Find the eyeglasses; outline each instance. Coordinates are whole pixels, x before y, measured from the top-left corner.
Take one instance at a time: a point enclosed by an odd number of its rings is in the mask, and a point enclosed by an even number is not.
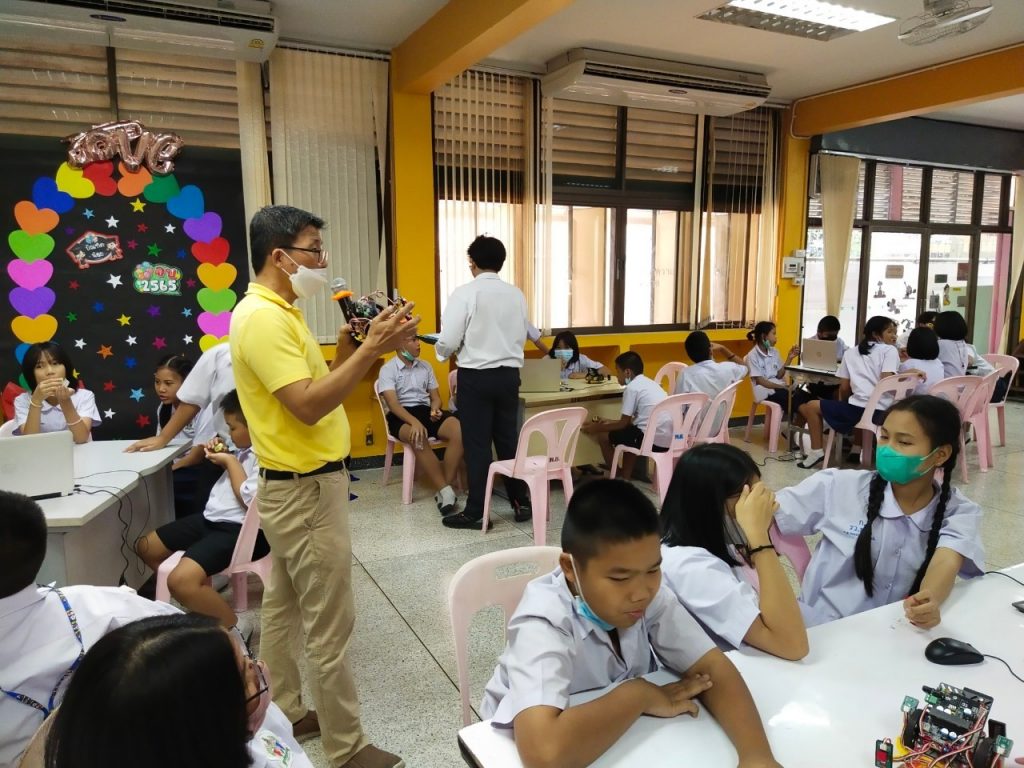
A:
[[[305,248],[293,246],[287,246],[285,250],[297,250],[309,253],[314,254],[316,258],[316,262],[318,266],[324,266],[328,263],[329,257],[328,251],[324,249]]]
[[[236,640],[243,651],[246,658],[245,661],[248,667],[252,668],[257,684],[257,688],[256,692],[246,698],[246,704],[257,699],[264,693],[269,691],[269,684],[267,680],[262,667],[255,657],[238,628],[234,626],[233,630],[236,636]]]

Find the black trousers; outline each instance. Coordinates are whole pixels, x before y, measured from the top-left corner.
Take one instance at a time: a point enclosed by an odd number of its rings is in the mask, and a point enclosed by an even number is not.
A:
[[[489,369],[475,369],[459,368],[457,376],[458,410],[468,475],[469,495],[464,509],[468,517],[482,517],[487,476],[492,457],[492,442],[499,461],[515,457],[518,440],[517,415],[519,400],[520,373],[518,368],[501,367]],[[529,502],[528,489],[522,481],[505,478],[505,485],[510,500],[525,504]]]

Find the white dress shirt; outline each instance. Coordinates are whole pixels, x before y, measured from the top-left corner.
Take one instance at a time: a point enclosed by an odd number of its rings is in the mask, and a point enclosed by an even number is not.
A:
[[[631,417],[631,423],[646,434],[651,413],[654,407],[668,396],[658,384],[641,373],[633,378],[625,387],[622,394],[622,415]],[[672,436],[672,420],[668,414],[664,414],[656,427],[655,444],[661,447],[671,446]]]
[[[608,633],[577,612],[574,600],[561,569],[531,581],[508,625],[506,647],[486,688],[480,714],[498,727],[510,727],[520,712],[533,706],[552,706],[564,711],[572,694],[601,688],[647,674],[659,668],[659,659],[671,670],[682,674],[715,646],[693,618],[663,584],[641,620],[628,628],[618,630],[621,656],[616,652]]]
[[[195,437],[196,424],[200,421],[198,413],[176,436],[169,441],[168,445],[192,445]],[[159,420],[162,404],[157,406],[155,422],[156,424],[156,435],[159,436],[162,430]],[[171,416],[177,410],[177,406],[172,407]]]
[[[230,445],[229,431],[219,404],[224,396],[235,389],[235,383],[229,344],[221,343],[207,350],[199,359],[182,384],[177,393],[179,401],[196,406],[201,409],[195,420],[196,428],[194,438],[195,444],[199,444],[219,435]],[[205,425],[201,435],[199,429],[199,425]]]
[[[679,373],[673,394],[704,393],[713,399],[727,387],[747,376],[748,368],[744,365],[727,361],[719,362],[712,360],[706,360],[688,367]],[[712,434],[717,434],[727,414],[719,411],[712,426]],[[703,410],[699,418],[701,420],[709,407],[710,402]]]
[[[101,422],[101,416],[96,404],[94,395],[89,389],[76,389],[71,396],[71,401],[80,417],[92,419],[92,429]],[[40,410],[40,432],[45,433],[62,431],[67,428],[67,421],[59,404],[51,405],[47,400],[43,400]],[[27,420],[29,412],[32,392],[24,392],[17,396],[14,402],[15,420],[19,430]]]
[[[243,483],[240,490],[244,505],[240,505],[232,487],[230,475],[227,471],[223,472],[212,487],[204,512],[205,517],[209,522],[242,523],[248,506],[256,494],[259,468],[256,456],[251,447],[238,452],[236,457],[246,474],[246,479]]]
[[[966,375],[971,355],[968,345],[963,341],[955,341],[941,338],[938,340],[939,350],[938,359],[943,363],[946,377],[961,376]]]
[[[979,354],[975,346],[971,344],[966,344],[969,354],[968,375],[985,376],[995,371],[995,367]]]
[[[758,344],[744,358],[749,367],[750,378],[762,378],[777,384],[785,384],[784,380],[777,375],[783,367],[783,361],[777,349],[772,347],[765,351]],[[755,383],[753,389],[755,402],[760,402],[771,396],[774,390]]]
[[[580,351],[578,358],[575,362],[569,362],[561,371],[561,378],[568,378],[571,374],[586,373],[591,369],[599,370],[603,364],[588,357]]]
[[[417,358],[410,363],[403,359],[397,354],[383,364],[378,375],[378,390],[382,393],[386,391],[394,391],[401,407],[429,406],[430,401],[429,391],[440,388],[433,368],[423,361]]]
[[[909,358],[900,364],[898,373],[903,373],[912,370],[918,370],[925,373],[926,378],[917,384],[913,394],[927,394],[933,386],[945,378],[944,365],[937,359],[926,360],[914,358]]]
[[[861,407],[865,406],[884,373],[896,373],[899,369],[900,363],[898,351],[894,346],[875,341],[866,355],[861,355],[858,347],[852,347],[844,355],[837,372],[837,377],[850,380],[851,395],[848,403]],[[878,409],[887,409],[892,401],[892,395],[884,395],[879,402]]]
[[[499,367],[523,367],[523,348],[527,335],[527,311],[525,297],[519,289],[501,280],[497,273],[481,271],[471,283],[460,286],[451,294],[442,316],[441,332],[435,346],[437,360],[444,361],[455,354],[459,368],[476,369],[489,369]]]

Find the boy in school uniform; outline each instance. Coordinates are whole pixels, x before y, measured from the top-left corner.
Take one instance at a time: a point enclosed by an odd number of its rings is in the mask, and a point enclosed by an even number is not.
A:
[[[713,398],[729,386],[749,375],[749,368],[744,359],[722,345],[712,342],[704,331],[695,331],[687,335],[684,344],[687,353],[693,364],[679,373],[673,394],[696,393],[703,393]],[[725,415],[717,413],[713,431],[717,432]],[[724,362],[716,362],[713,357],[716,353],[726,358]]]
[[[830,315],[826,315],[819,320],[815,336],[810,338],[814,340],[836,341],[836,362],[841,362],[846,351],[849,347],[839,335],[841,324],[837,317]],[[814,382],[807,385],[807,391],[816,398],[829,399],[835,399],[840,385]],[[800,350],[796,349],[798,355]]]
[[[615,361],[616,374],[619,384],[624,386],[621,416],[618,420],[602,419],[583,424],[582,431],[595,437],[602,451],[605,465],[611,467],[614,448],[618,444],[640,449],[647,428],[657,429],[653,449],[660,452],[667,451],[671,443],[672,422],[667,418],[657,425],[649,425],[651,410],[668,396],[656,382],[643,375],[644,365],[642,359],[636,352],[628,351],[618,356]],[[625,453],[623,457],[622,477],[627,480],[631,478],[636,459],[636,454]]]
[[[661,581],[660,530],[657,511],[641,490],[621,480],[596,480],[577,489],[566,512],[559,569],[530,583],[508,625],[508,642],[484,695],[480,714],[498,728],[511,728],[525,768],[589,765],[615,744],[640,716],[673,717],[684,713],[698,715],[698,701],[715,717],[737,750],[740,768],[777,767],[751,694],[732,662],[719,650]],[[680,681],[658,686],[641,677],[658,669],[660,663],[683,677]],[[603,687],[620,684],[587,704],[570,705],[571,695]]]

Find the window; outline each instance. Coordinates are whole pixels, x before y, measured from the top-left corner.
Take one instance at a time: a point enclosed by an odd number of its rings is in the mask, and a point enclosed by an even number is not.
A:
[[[611,325],[613,272],[611,227],[614,211],[609,208],[581,206],[552,206],[551,276],[550,291],[551,301],[549,322],[554,327],[598,327]]]
[[[684,319],[677,307],[677,297],[684,294],[687,287],[681,286],[680,249],[688,249],[693,214],[674,211],[639,209],[627,209],[626,226],[624,322],[625,326],[636,326],[679,323]]]
[[[932,176],[930,212],[930,221],[938,223],[963,224],[971,224],[975,177],[975,173],[940,169],[933,169]]]
[[[810,338],[816,334],[818,321],[828,313],[826,307],[823,250],[823,232],[820,226],[809,227],[807,233],[803,318],[801,338]],[[862,229],[855,227],[852,233],[846,277],[838,316],[841,326],[840,336],[848,343],[855,343],[859,335],[858,320],[858,295],[861,251]]]
[[[923,168],[879,163],[876,167],[874,193],[871,218],[876,220],[895,221],[920,221],[921,215]]]

